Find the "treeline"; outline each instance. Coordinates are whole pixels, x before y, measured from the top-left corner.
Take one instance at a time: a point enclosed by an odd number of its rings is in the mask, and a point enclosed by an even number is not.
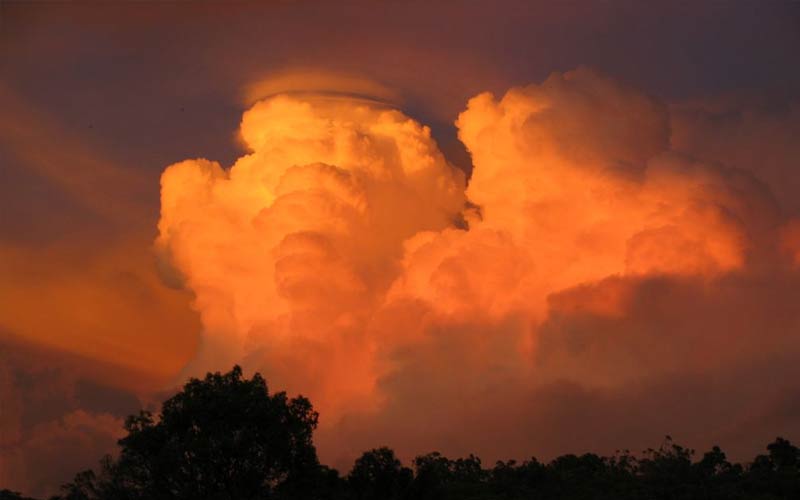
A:
[[[393,500],[636,499],[721,499],[800,499],[800,449],[779,437],[747,465],[731,463],[717,446],[700,456],[666,438],[658,449],[650,449],[637,456],[626,451],[607,457],[590,454],[561,456],[546,464],[535,460],[499,462],[487,468],[476,456],[452,460],[436,452],[415,458],[411,468],[404,466],[389,448],[372,449],[359,457],[346,477],[319,463],[311,437],[319,417],[305,397],[290,399],[284,393],[270,394],[260,374],[245,380],[238,366],[228,373],[208,374],[204,380],[192,379],[180,393],[165,402],[157,419],[147,411],[127,418],[118,458],[104,457],[97,471],[82,471],[51,500],[158,500],[162,499],[223,500]],[[3,489],[0,500],[23,499],[20,495]]]

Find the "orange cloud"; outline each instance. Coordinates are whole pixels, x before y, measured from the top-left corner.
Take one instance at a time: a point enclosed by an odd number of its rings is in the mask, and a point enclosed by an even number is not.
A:
[[[0,246],[0,333],[0,339],[31,344],[81,356],[95,363],[111,365],[128,375],[118,377],[113,375],[113,370],[105,370],[104,378],[126,387],[153,390],[170,381],[194,353],[198,321],[188,308],[187,293],[166,288],[156,272],[152,255],[141,251],[143,245],[135,240],[125,240],[106,247],[93,246],[89,240],[79,245],[53,245],[34,249],[6,245]]]
[[[715,98],[676,103],[671,108],[672,147],[701,159],[713,161],[750,172],[763,181],[788,213],[795,215],[800,211],[800,203],[796,194],[800,188],[800,143],[795,139],[800,123],[800,101],[796,98],[775,99],[774,103],[762,96],[741,94],[720,96]]]
[[[495,458],[533,444],[554,450],[555,444],[532,432],[520,439],[503,431],[487,441],[464,439],[486,428],[518,429],[528,419],[556,426],[552,412],[603,411],[603,422],[613,427],[615,402],[635,408],[635,398],[650,400],[649,412],[664,405],[648,399],[647,387],[665,383],[675,395],[698,373],[716,372],[726,402],[743,375],[738,366],[761,340],[767,353],[797,353],[769,312],[772,307],[796,321],[785,292],[770,306],[754,293],[770,282],[776,290],[794,291],[795,277],[778,256],[794,238],[773,197],[750,172],[696,159],[671,147],[670,110],[661,101],[584,68],[553,76],[541,84],[511,89],[499,99],[487,93],[472,98],[455,123],[475,165],[469,183],[444,158],[426,127],[387,106],[336,93],[275,95],[255,104],[242,118],[241,135],[250,151],[228,168],[201,158],[168,166],[162,177],[162,208],[156,247],[163,261],[192,293],[204,327],[200,352],[187,369],[188,373],[221,368],[235,361],[263,371],[276,385],[309,394],[322,410],[323,424],[319,437],[323,453],[336,458],[388,439],[403,452],[436,447],[461,453],[472,444]],[[768,342],[754,333],[754,323],[769,329]],[[753,426],[751,416],[739,413],[734,420]],[[737,316],[750,330],[726,323]]]
[[[239,159],[229,170],[207,160],[191,160],[170,166],[162,175],[162,213],[156,245],[194,293],[205,330],[200,353],[189,371],[205,370],[242,359],[250,352],[260,351],[271,360],[273,379],[314,391],[323,409],[333,405],[344,407],[368,396],[374,383],[369,355],[370,343],[363,333],[370,316],[394,277],[402,254],[402,242],[420,231],[444,229],[456,220],[464,204],[464,175],[445,160],[425,127],[395,110],[359,100],[321,96],[292,97],[279,95],[258,103],[243,116],[241,134],[252,153]],[[296,385],[297,363],[302,363],[313,383]]]
[[[341,96],[353,101],[361,99],[367,102],[389,105],[400,107],[402,99],[397,91],[370,79],[345,73],[338,73],[310,68],[294,68],[278,72],[273,72],[264,78],[248,86],[245,92],[245,104],[251,105],[260,100],[283,94],[297,94],[309,97],[324,95],[328,97]]]

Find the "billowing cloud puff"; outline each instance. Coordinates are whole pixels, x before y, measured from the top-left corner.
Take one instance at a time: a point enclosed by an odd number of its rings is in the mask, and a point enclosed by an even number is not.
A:
[[[333,390],[330,400],[342,404],[351,396],[371,391],[369,341],[363,335],[370,316],[397,273],[405,240],[420,231],[437,231],[457,223],[464,203],[464,175],[448,163],[435,145],[428,129],[399,112],[359,100],[319,96],[300,99],[281,95],[258,103],[242,117],[241,136],[252,152],[238,160],[229,170],[207,160],[191,160],[168,167],[162,178],[162,210],[157,247],[185,277],[187,286],[194,291],[206,332],[198,359],[191,370],[218,368],[256,351],[271,359],[275,378],[292,386],[297,373],[305,372],[313,392]]]
[[[559,265],[565,285],[618,273],[665,272],[706,273],[733,269],[741,265],[749,247],[747,233],[776,212],[773,201],[758,182],[741,172],[707,165],[668,151],[668,116],[665,108],[653,99],[582,69],[562,75],[556,73],[541,85],[511,90],[498,102],[487,93],[472,99],[458,121],[460,136],[473,156],[475,171],[468,190],[468,198],[483,207],[484,225],[509,231],[516,240],[540,255],[549,270]]]
[[[227,169],[207,160],[190,160],[170,166],[162,175],[162,212],[156,246],[163,260],[192,292],[203,323],[203,347],[187,372],[224,368],[235,361],[263,371],[274,385],[309,394],[323,413],[318,439],[324,456],[343,461],[365,448],[387,443],[406,455],[436,448],[449,453],[477,452],[490,459],[534,453],[561,453],[573,446],[603,450],[650,445],[659,432],[682,433],[698,445],[724,438],[749,453],[743,441],[772,427],[797,431],[790,423],[800,385],[788,381],[768,392],[746,383],[755,371],[779,379],[800,355],[791,331],[800,321],[794,306],[800,283],[796,275],[797,231],[769,190],[750,170],[729,167],[674,146],[669,108],[657,99],[586,69],[578,69],[530,86],[511,89],[499,99],[487,93],[472,98],[455,123],[475,165],[469,183],[445,160],[425,127],[398,112],[364,100],[308,94],[274,96],[256,104],[242,118],[241,136],[251,152]],[[683,393],[708,419],[676,406]],[[738,397],[752,398],[752,404],[736,405]]]
[[[745,172],[704,164],[667,149],[667,110],[653,99],[584,69],[565,74],[555,74],[542,84],[511,90],[499,101],[487,93],[474,97],[457,121],[463,140],[473,157],[474,171],[466,194],[480,207],[480,215],[470,218],[470,230],[420,234],[408,241],[403,273],[394,284],[390,298],[420,299],[445,316],[489,313],[491,317],[502,318],[513,312],[528,314],[534,322],[546,318],[548,297],[557,291],[615,276],[667,275],[711,277],[742,269],[760,251],[763,239],[775,238],[779,209],[761,184]],[[614,295],[595,302],[608,311],[620,308]]]
[[[671,142],[674,148],[687,152],[700,159],[713,161],[751,172],[768,185],[787,213],[796,216],[800,213],[800,198],[796,195],[800,189],[800,143],[796,140],[800,122],[800,100],[788,98],[767,99],[761,96],[743,94],[677,103],[671,106],[670,111],[672,135]]]

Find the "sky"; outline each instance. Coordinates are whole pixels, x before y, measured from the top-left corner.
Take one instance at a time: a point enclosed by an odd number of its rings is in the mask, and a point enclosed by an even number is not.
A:
[[[43,497],[114,449],[125,416],[143,407],[154,409],[189,377],[242,365],[246,373],[262,372],[271,389],[309,396],[322,415],[315,439],[322,461],[346,471],[363,450],[388,444],[405,459],[437,449],[450,457],[476,453],[485,461],[655,447],[664,435],[700,450],[719,443],[734,459],[748,459],[776,435],[800,440],[800,142],[800,9],[796,2],[438,2],[30,3],[1,1],[0,14],[0,486]]]

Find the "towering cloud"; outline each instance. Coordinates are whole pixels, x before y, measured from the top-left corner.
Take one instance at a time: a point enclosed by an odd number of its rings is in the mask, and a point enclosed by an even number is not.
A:
[[[218,368],[252,355],[264,361],[273,379],[294,389],[311,390],[324,408],[354,404],[372,395],[374,380],[371,351],[374,340],[366,336],[368,321],[398,272],[404,241],[421,231],[439,231],[457,222],[464,204],[464,175],[445,161],[426,128],[400,113],[371,102],[327,96],[296,98],[280,95],[258,103],[242,117],[241,135],[252,153],[239,159],[228,171],[207,160],[191,160],[168,167],[162,178],[162,215],[157,246],[194,292],[205,329],[201,351],[190,371]]]
[[[225,368],[234,361],[264,372],[273,384],[309,394],[322,410],[321,450],[334,460],[387,441],[407,454],[437,447],[454,454],[475,451],[494,458],[533,452],[548,454],[579,447],[639,446],[652,441],[654,432],[681,432],[699,445],[722,438],[744,447],[742,434],[759,441],[766,425],[791,431],[800,385],[787,378],[800,354],[791,333],[800,321],[794,306],[800,288],[796,274],[797,223],[787,220],[770,190],[749,171],[699,159],[675,147],[669,108],[661,101],[584,68],[555,74],[541,84],[512,89],[499,99],[488,93],[474,97],[455,123],[475,165],[469,181],[442,156],[425,126],[376,102],[327,94],[275,95],[258,103],[243,115],[241,135],[251,152],[227,169],[206,159],[190,160],[170,166],[162,175],[162,210],[156,247],[171,279],[193,291],[204,329],[201,350],[186,372]],[[746,382],[755,372],[783,382],[767,392]],[[684,396],[702,415],[681,407]],[[736,405],[738,397],[749,397],[754,404]]]

